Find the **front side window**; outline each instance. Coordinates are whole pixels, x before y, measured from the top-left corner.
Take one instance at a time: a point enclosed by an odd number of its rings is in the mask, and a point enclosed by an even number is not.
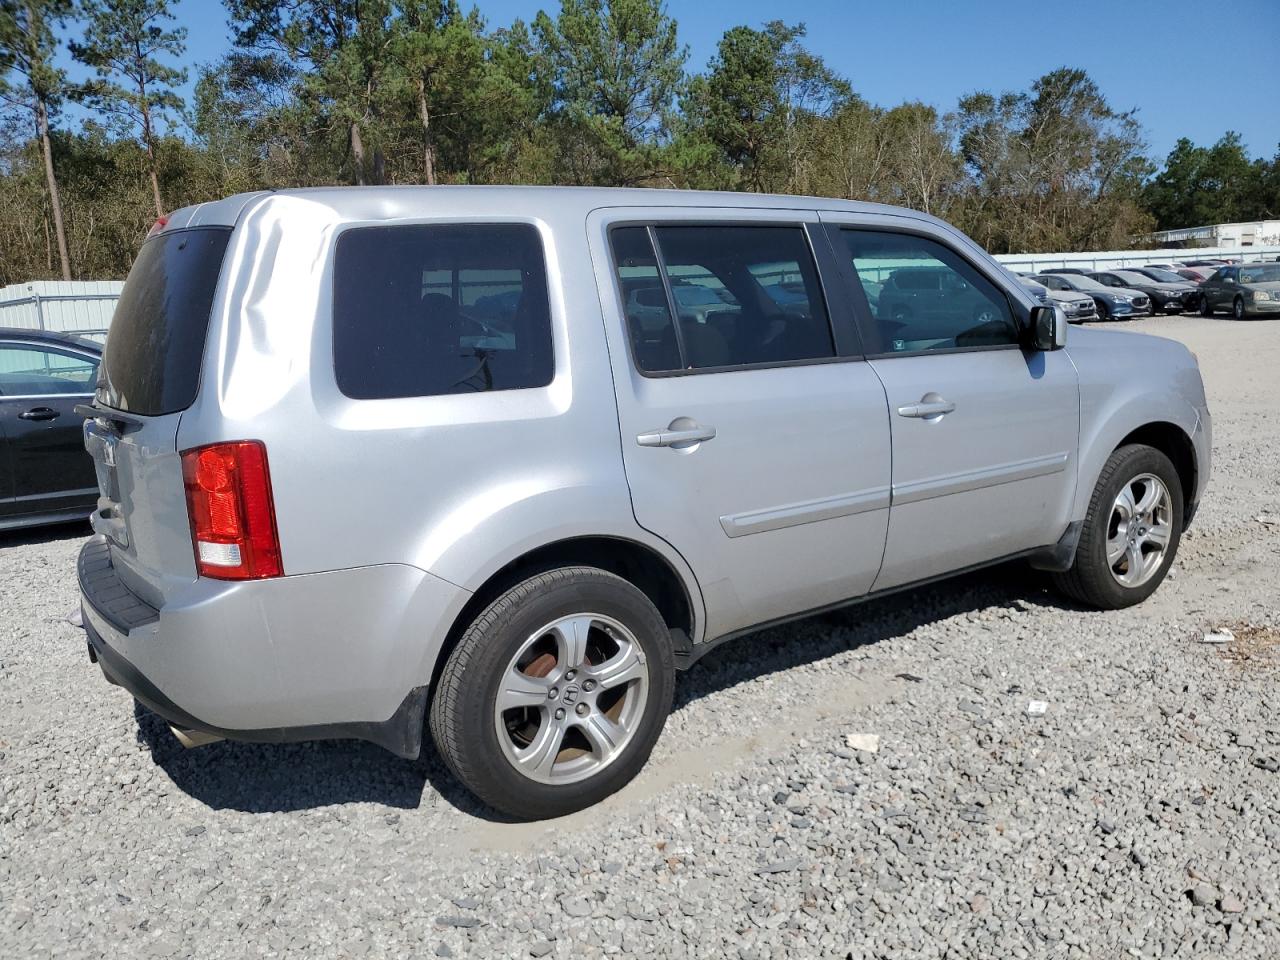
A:
[[[460,394],[547,386],[553,378],[554,365],[545,262],[537,229],[525,224],[415,224],[356,228],[344,232],[338,241],[334,270],[333,332],[336,380],[342,393],[356,400]]]
[[[84,355],[25,344],[0,344],[0,396],[91,395],[94,391],[98,362]]]
[[[766,365],[836,356],[830,324],[816,269],[803,228],[796,226],[739,226],[727,225],[624,227],[611,232],[616,269],[637,366],[646,372]],[[656,239],[663,269],[659,269],[651,239]],[[679,322],[672,323],[673,307]]]
[[[922,236],[858,229],[841,229],[840,236],[867,297],[872,323],[867,352],[884,354],[1012,345],[1019,343],[1018,328],[1008,301],[1000,289],[957,253],[942,244]]]

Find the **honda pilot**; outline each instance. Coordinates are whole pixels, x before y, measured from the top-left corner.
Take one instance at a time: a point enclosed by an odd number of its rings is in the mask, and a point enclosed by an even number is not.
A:
[[[428,732],[452,772],[491,807],[523,820],[557,816],[602,800],[641,770],[670,711],[676,676],[720,643],[767,626],[1018,557],[1050,572],[1068,598],[1106,610],[1142,602],[1164,579],[1209,478],[1210,418],[1197,362],[1183,345],[1153,336],[1072,328],[972,241],[938,218],[887,206],[807,198],[619,189],[396,186],[251,193],[176,211],[142,244],[113,320],[93,402],[79,407],[100,493],[78,570],[90,654],[105,674],[169,723],[183,743],[358,738],[416,758]]]

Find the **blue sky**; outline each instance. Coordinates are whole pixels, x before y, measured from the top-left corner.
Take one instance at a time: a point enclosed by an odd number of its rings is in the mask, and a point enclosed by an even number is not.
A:
[[[1228,130],[1240,132],[1251,156],[1275,156],[1280,133],[1280,0],[1242,0],[1220,7],[1210,2],[1103,0],[1046,3],[1035,0],[879,0],[797,0],[783,5],[774,0],[735,0],[730,4],[693,0],[667,0],[690,52],[689,69],[704,68],[724,30],[739,23],[755,26],[775,18],[807,24],[807,46],[850,80],[858,94],[883,107],[918,99],[949,111],[961,95],[978,90],[1024,90],[1038,76],[1063,65],[1086,69],[1115,109],[1137,108],[1154,157],[1162,160],[1181,135],[1207,146]],[[176,6],[180,22],[187,27],[192,81],[196,64],[217,61],[231,46],[224,5],[216,0],[179,0]],[[477,4],[492,28],[519,17],[530,21],[539,9],[559,9],[555,0],[482,0]]]

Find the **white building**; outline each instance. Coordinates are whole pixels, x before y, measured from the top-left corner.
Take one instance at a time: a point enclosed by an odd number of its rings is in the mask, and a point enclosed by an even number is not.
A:
[[[1190,247],[1211,247],[1240,250],[1252,247],[1280,245],[1280,220],[1272,220],[1238,223],[1227,223],[1155,232],[1154,237],[1160,244],[1177,243]]]

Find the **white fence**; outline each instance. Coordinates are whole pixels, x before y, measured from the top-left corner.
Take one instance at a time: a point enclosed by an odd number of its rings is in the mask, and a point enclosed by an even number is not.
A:
[[[1073,267],[1092,271],[1139,267],[1152,263],[1171,263],[1189,260],[1218,259],[1229,259],[1247,262],[1260,260],[1273,261],[1280,257],[1280,246],[1232,247],[1142,250],[1070,253],[1010,254],[995,255],[995,259],[1011,270],[1031,272],[1052,268]]]
[[[100,341],[104,339],[123,286],[123,281],[33,281],[0,288],[0,327],[47,330],[89,337]]]

